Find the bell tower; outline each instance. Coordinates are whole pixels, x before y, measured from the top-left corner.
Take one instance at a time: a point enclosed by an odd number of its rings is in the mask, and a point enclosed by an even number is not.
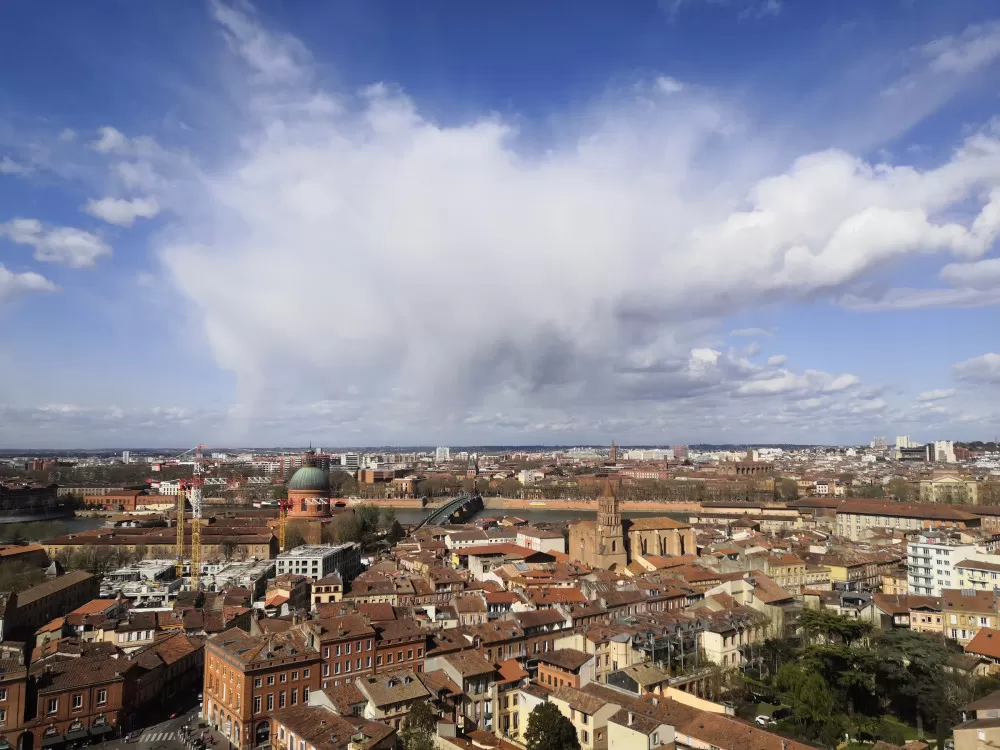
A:
[[[618,500],[610,479],[609,479],[599,500],[596,534],[597,560],[599,567],[610,568],[614,565],[623,567],[627,565],[627,554]]]

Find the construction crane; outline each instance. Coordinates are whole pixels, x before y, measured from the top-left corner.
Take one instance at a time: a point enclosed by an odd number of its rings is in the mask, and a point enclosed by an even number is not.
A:
[[[176,530],[176,542],[175,559],[176,574],[178,578],[182,578],[184,571],[185,524],[186,506],[186,501],[183,481],[179,485],[176,504],[176,518],[175,522]]]
[[[190,497],[192,509],[191,530],[191,576],[190,591],[196,591],[200,589],[201,535],[203,480],[202,474],[203,468],[202,464],[203,458],[201,449],[207,446],[199,444],[195,449],[194,463]]]
[[[185,552],[186,500],[190,499],[192,508],[191,527],[191,590],[199,590],[201,551],[200,537],[202,512],[203,460],[202,449],[207,446],[200,444],[194,448],[188,449],[174,458],[179,459],[194,451],[193,479],[188,484],[191,493],[185,494],[185,482],[179,482],[176,509],[176,539],[175,562],[178,578],[183,575]]]

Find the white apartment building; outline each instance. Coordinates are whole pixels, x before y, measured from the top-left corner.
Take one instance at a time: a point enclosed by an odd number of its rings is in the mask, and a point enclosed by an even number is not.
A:
[[[450,461],[450,447],[438,447],[435,452],[435,461],[438,463],[442,463]]]
[[[971,587],[963,584],[963,578],[972,572],[958,567],[959,563],[970,561],[1000,562],[1000,556],[983,552],[973,544],[961,544],[939,539],[935,537],[920,537],[916,540],[909,542],[907,547],[908,557],[908,587],[910,595],[941,596],[944,589],[958,589]]]
[[[340,545],[304,545],[278,555],[275,560],[277,575],[290,574],[298,574],[317,580],[335,572],[339,573],[346,584],[357,576],[361,569],[360,545],[352,542]]]
[[[934,441],[933,458],[934,462],[953,463],[957,462],[954,450],[954,445],[952,441]]]

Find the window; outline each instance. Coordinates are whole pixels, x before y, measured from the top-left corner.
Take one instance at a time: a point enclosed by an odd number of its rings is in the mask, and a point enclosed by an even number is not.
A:
[[[407,657],[408,661],[413,659],[413,651],[412,649],[408,649],[407,653]]]
[[[273,710],[274,704],[273,698],[273,694],[268,694],[267,697],[267,710],[269,711]]]
[[[261,688],[262,686],[262,682],[261,678],[256,678],[254,681],[254,687],[257,688]]]
[[[287,673],[281,673],[280,678],[280,682],[283,684],[287,682]]]
[[[260,696],[256,696],[254,699],[253,710],[254,713],[260,713],[261,709],[262,700]]]
[[[106,705],[107,701],[107,693],[106,689],[101,689],[97,691],[97,698],[96,705],[101,706]]]
[[[372,661],[371,656],[367,656],[365,660],[365,667],[367,668],[371,668],[371,663]]]
[[[291,705],[297,705],[298,701],[298,689],[292,689],[291,694]]]
[[[334,674],[339,675],[341,672],[341,665],[339,662],[335,664]]]
[[[0,709],[0,725],[4,725],[6,722],[6,710]]]
[[[284,690],[279,693],[279,699],[278,708],[284,708],[286,704],[286,695]]]
[[[82,708],[83,704],[83,698],[82,694],[74,694],[72,697],[72,707],[74,710],[78,710]]]
[[[380,667],[383,663],[383,657],[380,655],[378,655],[376,660],[376,664]]]
[[[296,680],[298,679],[298,671],[292,671],[291,676],[291,680],[295,681]]]
[[[308,703],[309,695],[309,688],[304,686],[303,690],[303,694],[302,698],[304,703]]]
[[[397,663],[403,661],[403,652],[404,651],[400,650],[397,653]]]
[[[341,645],[338,644],[335,649],[335,655],[339,657],[340,655],[341,657]]]
[[[47,714],[53,714],[57,713],[58,709],[58,699],[49,699],[47,706]]]
[[[359,640],[356,644],[356,650],[357,654],[362,652],[362,647],[363,643],[364,642]]]
[[[274,675],[269,675],[267,678],[267,685],[272,687],[275,683]]]
[[[393,663],[393,654],[390,652],[386,655],[388,665]]]
[[[304,668],[302,673],[303,679],[308,679],[310,676],[310,669],[306,668]]]
[[[330,648],[328,647],[324,647],[323,652],[323,658],[328,659],[330,655]]]
[[[6,701],[7,699],[7,689],[5,688],[0,688],[0,701]]]

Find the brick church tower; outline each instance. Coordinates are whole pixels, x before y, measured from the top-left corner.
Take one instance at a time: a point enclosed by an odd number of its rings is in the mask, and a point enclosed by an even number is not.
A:
[[[596,532],[597,564],[606,569],[614,565],[624,567],[628,564],[627,553],[618,501],[611,482],[609,479],[599,501]]]

